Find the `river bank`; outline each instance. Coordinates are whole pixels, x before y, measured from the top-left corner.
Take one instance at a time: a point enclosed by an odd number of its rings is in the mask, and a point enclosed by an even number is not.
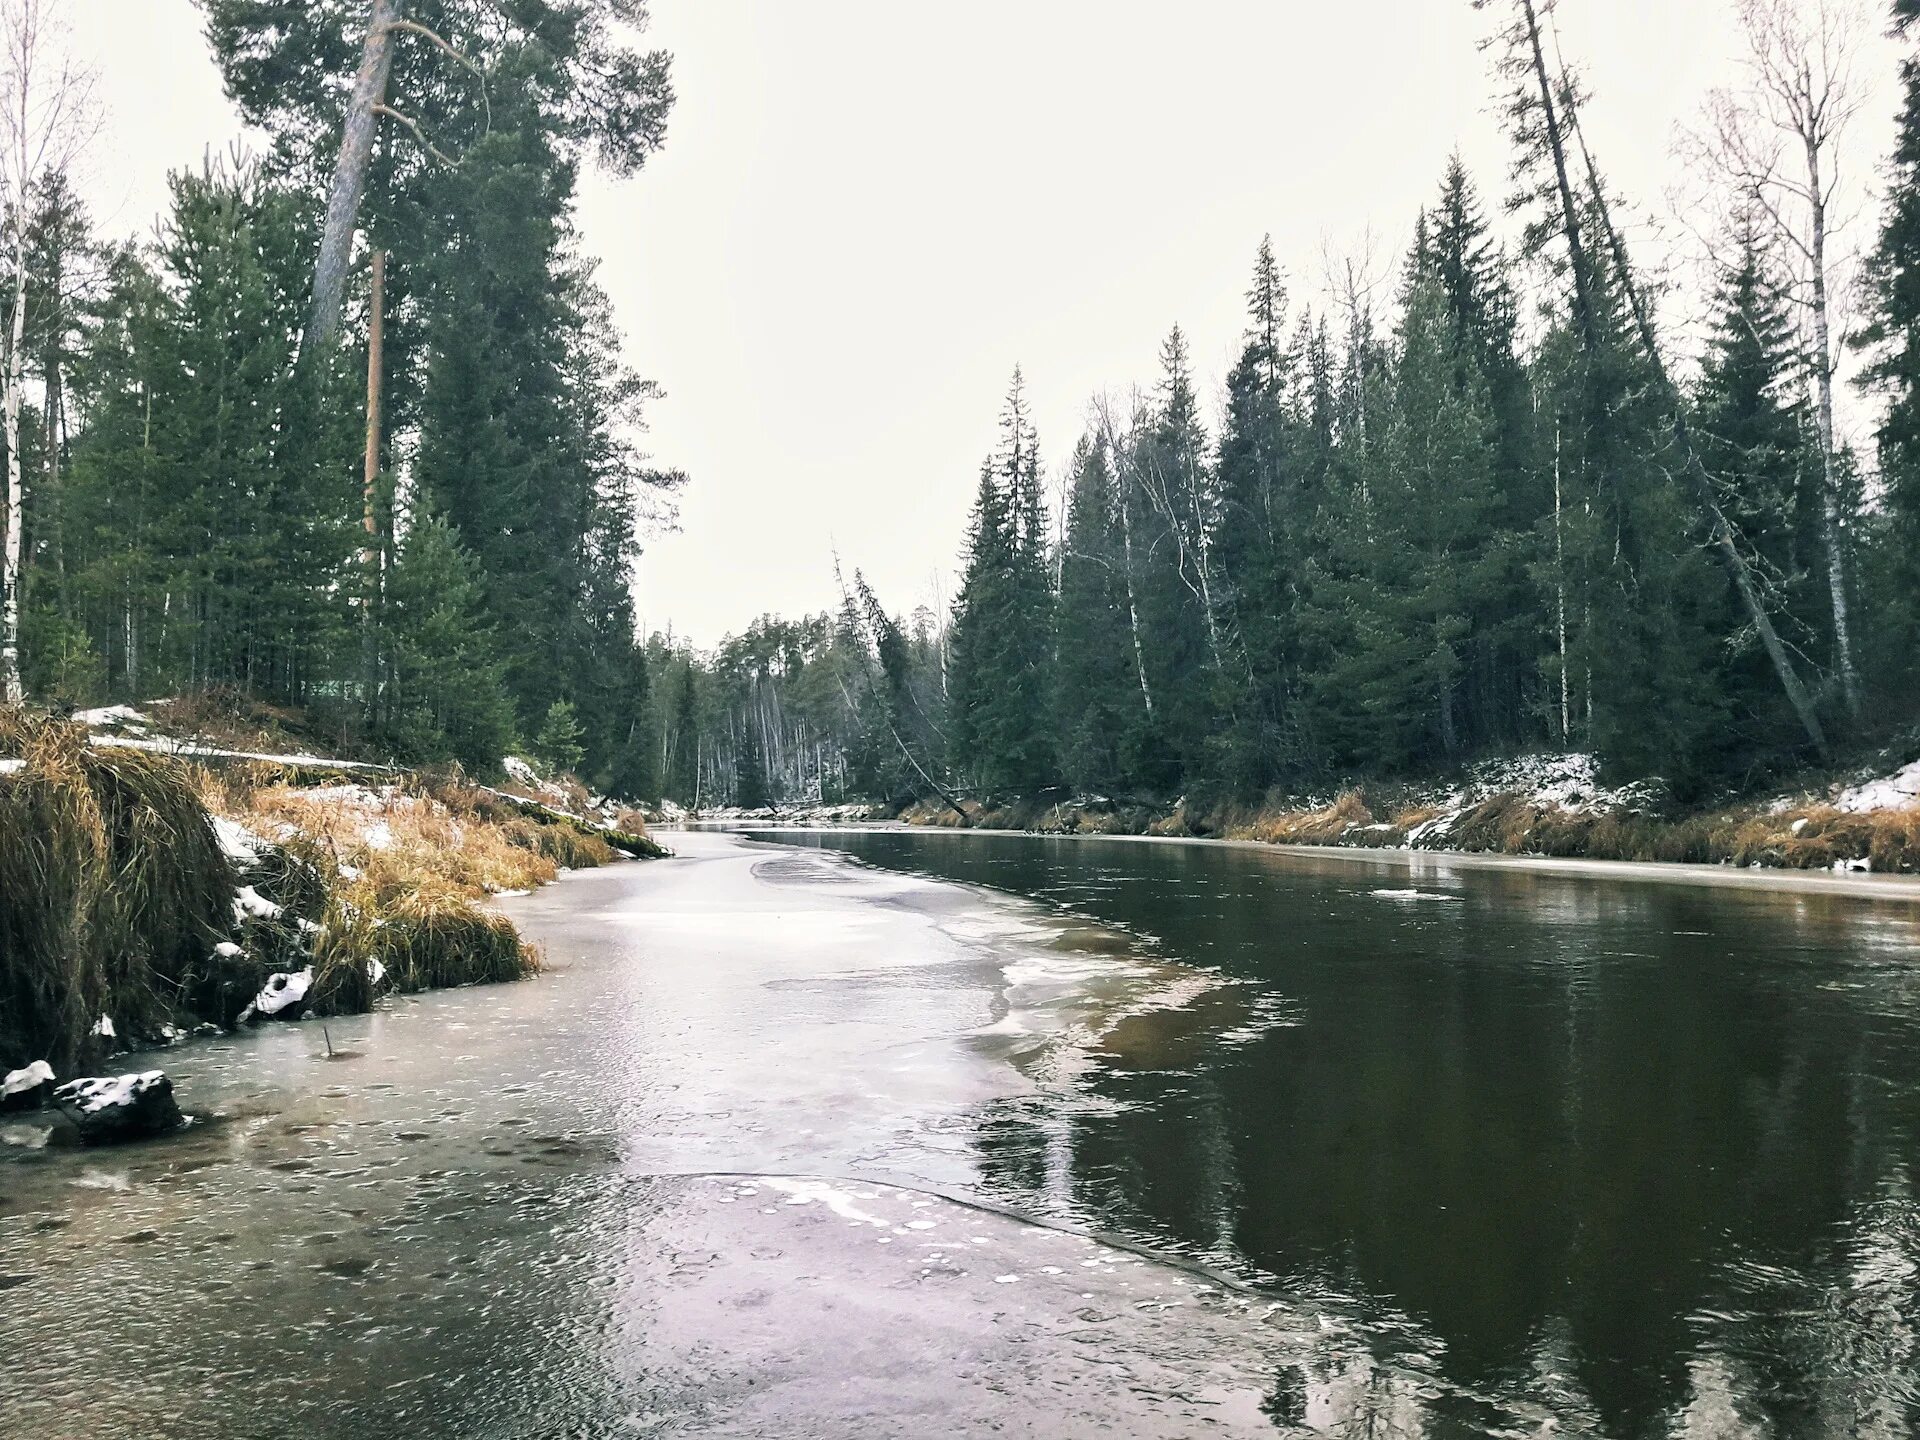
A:
[[[140,711],[119,707],[67,720],[23,712],[0,712],[0,1072],[13,1077],[43,1064],[61,1079],[98,1072],[120,1052],[244,1024],[365,1012],[380,994],[520,978],[538,969],[538,954],[488,900],[551,882],[561,869],[610,864],[624,855],[661,853],[645,836],[560,809],[567,797],[554,786],[525,795],[473,784],[455,773],[426,774],[304,753],[244,751],[157,731]]]
[[[1656,781],[1613,787],[1601,784],[1593,757],[1572,753],[1487,763],[1446,784],[1378,783],[1351,786],[1329,797],[1271,797],[1261,805],[1128,802],[1104,797],[1028,797],[1003,801],[959,800],[964,816],[944,801],[922,800],[897,813],[902,822],[918,826],[1056,834],[1131,835],[1381,851],[1476,853],[1561,859],[1851,873],[1920,874],[1920,760],[1882,775],[1870,767],[1802,790],[1690,808],[1673,806]]]

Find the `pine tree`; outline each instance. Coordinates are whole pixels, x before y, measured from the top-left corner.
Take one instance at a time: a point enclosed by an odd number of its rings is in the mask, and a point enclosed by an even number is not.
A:
[[[576,772],[584,755],[582,744],[583,732],[572,703],[563,699],[551,702],[531,745],[535,754],[552,772]]]
[[[1867,260],[1864,279],[1870,310],[1858,340],[1870,358],[1864,381],[1886,401],[1877,440],[1884,490],[1865,569],[1879,602],[1868,610],[1875,660],[1861,667],[1868,675],[1883,676],[1903,699],[1920,692],[1920,50],[1909,50],[1899,69],[1904,95],[1893,154],[1888,168],[1886,206],[1877,243]],[[1920,0],[1893,0],[1894,31],[1912,43],[1920,31]]]
[[[1002,418],[1000,446],[983,466],[969,531],[965,570],[952,629],[951,699],[953,751],[961,766],[984,786],[1025,792],[1051,782],[1055,772],[1048,724],[1051,602],[1044,499],[1041,489],[1037,439],[1026,406],[1022,376],[1016,369]]]
[[[1132,783],[1125,757],[1136,748],[1146,717],[1135,675],[1129,628],[1115,477],[1104,437],[1096,433],[1082,439],[1073,453],[1064,552],[1060,559],[1053,703],[1054,727],[1064,780],[1081,793],[1112,792]]]
[[[1284,342],[1286,298],[1269,240],[1262,239],[1248,296],[1248,327],[1240,356],[1228,376],[1225,421],[1219,442],[1211,557],[1219,575],[1219,608],[1236,664],[1215,679],[1222,698],[1217,706],[1234,718],[1213,740],[1210,766],[1235,794],[1256,794],[1303,760],[1293,704],[1298,662],[1295,579],[1304,553],[1314,504],[1307,427],[1290,411],[1291,357]]]
[[[442,517],[423,517],[409,529],[388,587],[384,637],[391,659],[392,736],[401,752],[422,760],[458,759],[472,774],[492,773],[513,746],[514,718],[495,638],[487,619],[478,562],[460,545],[457,533]]]

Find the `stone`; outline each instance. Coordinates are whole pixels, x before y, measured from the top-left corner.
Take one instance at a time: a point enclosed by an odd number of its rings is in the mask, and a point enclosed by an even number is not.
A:
[[[51,1101],[73,1125],[83,1143],[92,1144],[112,1143],[158,1135],[180,1127],[186,1122],[173,1097],[173,1086],[165,1073],[157,1070],[143,1073],[76,1079],[54,1089]]]
[[[41,1060],[7,1074],[0,1084],[0,1112],[14,1112],[38,1109],[43,1106],[52,1095],[55,1075],[47,1061]]]

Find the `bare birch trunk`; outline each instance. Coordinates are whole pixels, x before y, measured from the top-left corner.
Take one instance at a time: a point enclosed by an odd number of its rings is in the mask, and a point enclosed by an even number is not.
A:
[[[1857,719],[1860,712],[1859,684],[1851,640],[1846,581],[1845,539],[1839,501],[1836,450],[1833,359],[1827,272],[1827,204],[1823,185],[1820,141],[1810,130],[1805,139],[1811,218],[1811,268],[1817,410],[1822,467],[1822,522],[1824,547],[1827,553],[1836,663],[1849,715]]]
[[[22,567],[23,479],[20,446],[21,393],[24,376],[23,350],[27,272],[24,218],[16,218],[12,262],[12,316],[4,378],[4,398],[0,405],[4,415],[4,442],[7,453],[7,487],[4,562],[0,564],[0,689],[8,705],[19,706],[24,700],[19,651],[20,594]]]
[[[1560,664],[1560,713],[1563,746],[1570,743],[1570,681],[1568,659],[1567,593],[1564,566],[1562,503],[1562,471],[1561,462],[1562,440],[1560,422],[1556,420],[1553,476],[1554,490],[1554,534],[1557,578],[1556,593],[1558,648]]]
[[[1592,314],[1585,280],[1589,273],[1569,173],[1565,142],[1568,133],[1580,140],[1589,192],[1618,280],[1628,300],[1635,330],[1655,377],[1672,410],[1671,430],[1689,487],[1708,526],[1709,545],[1723,565],[1769,657],[1784,692],[1818,754],[1826,756],[1829,746],[1816,710],[1777,631],[1695,447],[1682,399],[1660,352],[1642,292],[1635,281],[1591,153],[1587,148],[1576,111],[1568,113],[1565,132],[1545,59],[1534,0],[1519,0],[1527,31],[1562,204],[1577,297],[1591,345]]]

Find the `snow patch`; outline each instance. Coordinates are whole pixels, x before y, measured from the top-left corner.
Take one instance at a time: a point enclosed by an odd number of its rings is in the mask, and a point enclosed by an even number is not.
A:
[[[256,996],[249,1009],[253,1015],[268,1017],[278,1014],[291,1006],[305,1001],[314,977],[313,967],[309,966],[298,972],[272,974]]]
[[[23,1068],[8,1073],[0,1084],[0,1097],[7,1097],[33,1090],[44,1084],[52,1082],[56,1075],[46,1060],[36,1060]]]
[[[1837,809],[1851,813],[1863,813],[1877,810],[1904,809],[1920,803],[1920,759],[1891,774],[1843,791],[1836,801]]]
[[[238,823],[220,816],[214,816],[211,821],[221,848],[228,859],[243,864],[251,864],[257,860],[268,842],[249,831]]]
[[[377,771],[388,767],[301,753],[249,752],[205,745],[192,741],[119,735],[94,735],[89,743],[96,748],[127,748],[172,755],[257,761],[293,766],[305,766],[336,770]]]
[[[25,769],[26,763],[23,759],[11,758],[0,758],[0,775],[6,775],[18,773]]]
[[[110,706],[76,711],[72,717],[75,722],[91,728],[118,726],[146,728],[153,724],[149,718],[130,705],[120,704]]]
[[[234,903],[236,923],[242,922],[249,917],[264,919],[276,919],[283,913],[283,907],[261,896],[253,886],[241,886],[236,893]]]
[[[117,1034],[114,1023],[110,1017],[104,1014],[96,1021],[89,1034],[97,1037],[116,1038]]]

